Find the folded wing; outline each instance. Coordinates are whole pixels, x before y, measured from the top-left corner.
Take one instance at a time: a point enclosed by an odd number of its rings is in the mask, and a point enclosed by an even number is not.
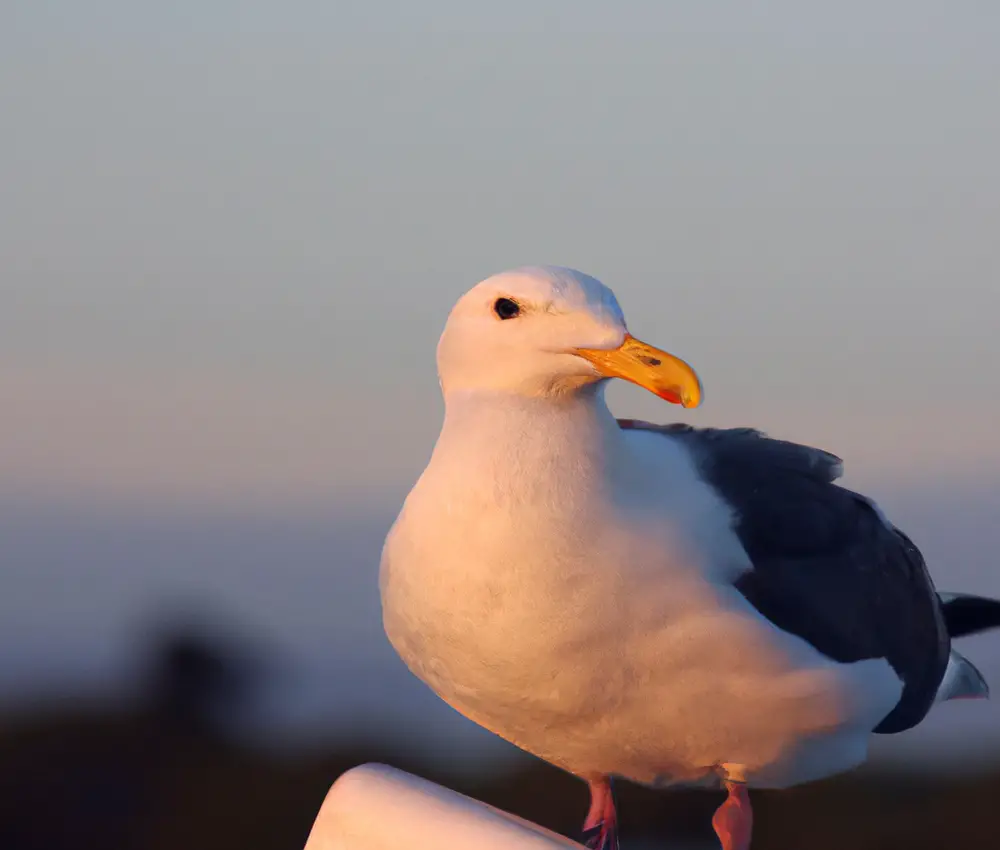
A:
[[[950,640],[941,605],[920,551],[904,533],[889,523],[871,500],[834,483],[843,470],[840,458],[822,450],[770,438],[753,429],[698,429],[685,425],[654,425],[623,419],[621,427],[651,429],[684,444],[702,475],[734,509],[734,528],[754,567],[739,578],[735,586],[757,610],[780,628],[803,639],[828,658],[844,663],[884,657],[905,684],[901,700],[874,731],[893,734],[919,724],[935,701],[949,661]]]

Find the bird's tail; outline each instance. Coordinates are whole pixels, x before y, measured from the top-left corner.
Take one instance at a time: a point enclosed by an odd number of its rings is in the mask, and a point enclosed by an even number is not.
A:
[[[1000,627],[1000,601],[968,594],[946,593],[938,593],[948,634],[953,639]]]
[[[936,695],[935,702],[941,702],[960,699],[989,699],[989,687],[979,670],[968,659],[952,649],[945,673]]]
[[[951,638],[961,637],[1000,627],[1000,601],[968,594],[939,593],[939,597],[947,631]],[[983,676],[971,662],[956,651],[952,650],[944,677],[938,691],[937,702],[958,699],[984,699],[989,697],[989,688]]]

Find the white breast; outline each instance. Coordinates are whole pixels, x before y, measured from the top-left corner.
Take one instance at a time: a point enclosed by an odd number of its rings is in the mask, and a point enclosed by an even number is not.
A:
[[[804,769],[798,743],[806,735],[840,735],[846,727],[861,728],[899,686],[894,677],[873,702],[858,691],[850,668],[829,663],[801,641],[772,627],[729,584],[749,563],[732,530],[727,508],[698,476],[682,448],[658,433],[621,432],[602,404],[537,405],[527,400],[518,406],[471,403],[451,409],[431,463],[408,498],[383,551],[381,580],[385,627],[394,646],[413,671],[456,709],[524,748],[577,773],[619,773],[643,781],[696,779],[723,763],[739,763],[752,773],[777,769],[779,782]]]

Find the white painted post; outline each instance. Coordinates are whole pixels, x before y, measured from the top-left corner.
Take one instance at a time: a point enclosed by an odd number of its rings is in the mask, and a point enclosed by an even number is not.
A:
[[[332,786],[313,825],[304,850],[583,850],[581,845],[532,823],[417,777],[384,765],[366,764],[345,772]]]

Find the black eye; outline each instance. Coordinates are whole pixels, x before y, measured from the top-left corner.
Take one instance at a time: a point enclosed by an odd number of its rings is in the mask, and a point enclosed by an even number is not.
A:
[[[515,301],[505,297],[501,297],[496,300],[493,306],[494,313],[502,320],[512,319],[518,316],[521,310],[520,305]]]

